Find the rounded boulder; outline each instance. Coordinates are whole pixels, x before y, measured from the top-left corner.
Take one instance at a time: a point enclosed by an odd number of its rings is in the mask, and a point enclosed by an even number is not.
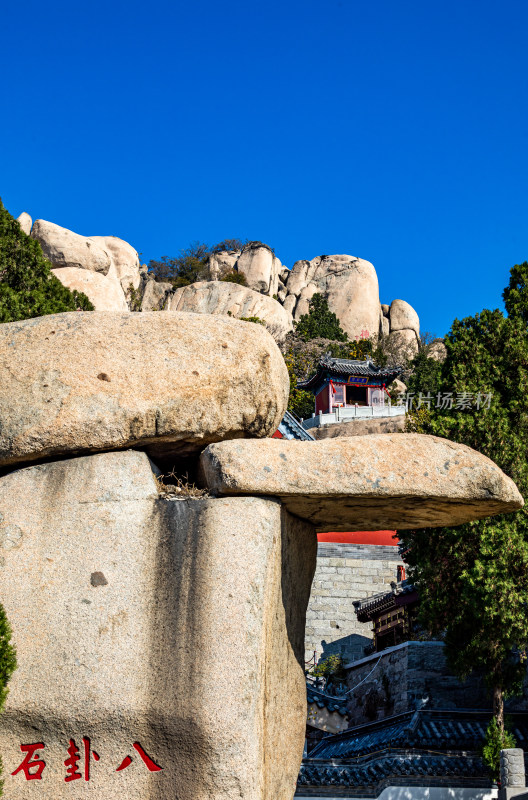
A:
[[[57,455],[68,455],[140,447],[154,457],[178,457],[199,451],[209,443],[239,437],[266,437],[274,433],[286,409],[289,389],[288,373],[282,357],[271,335],[261,326],[230,319],[186,313],[139,314],[103,312],[69,312],[0,325],[0,369],[5,378],[0,385],[0,465],[28,462]]]

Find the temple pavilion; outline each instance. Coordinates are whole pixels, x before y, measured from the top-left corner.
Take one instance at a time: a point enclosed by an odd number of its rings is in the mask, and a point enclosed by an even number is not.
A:
[[[361,622],[371,622],[373,627],[373,643],[371,647],[365,649],[365,655],[374,652],[380,652],[389,647],[395,646],[408,640],[412,631],[419,601],[417,589],[411,581],[405,579],[391,583],[390,591],[373,595],[353,603],[357,619]]]
[[[328,353],[320,360],[317,371],[311,378],[296,385],[300,389],[312,391],[315,397],[315,412],[312,419],[303,422],[305,428],[358,418],[374,416],[388,417],[404,414],[404,406],[392,406],[387,388],[402,372],[402,367],[379,367],[368,357],[364,360],[332,358]]]

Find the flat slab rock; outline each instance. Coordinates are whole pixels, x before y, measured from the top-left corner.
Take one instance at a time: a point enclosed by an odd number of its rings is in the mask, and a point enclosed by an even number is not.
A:
[[[286,408],[289,385],[287,369],[272,336],[262,327],[226,317],[186,313],[121,313],[109,312],[71,312],[0,325],[0,465],[31,461],[45,457],[141,447],[154,457],[186,455],[225,438],[269,436],[276,430]]]
[[[318,532],[447,526],[456,525],[472,520],[513,511],[522,507],[523,500],[515,484],[491,460],[466,446],[433,436],[401,433],[364,436],[309,442],[275,440],[223,442],[206,447],[200,458],[202,478],[211,491],[220,495],[268,495],[280,497],[289,512],[315,525]]]

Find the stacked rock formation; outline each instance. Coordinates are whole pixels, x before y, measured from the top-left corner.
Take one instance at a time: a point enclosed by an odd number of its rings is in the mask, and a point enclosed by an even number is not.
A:
[[[66,766],[77,763],[92,798],[125,797],[136,800],[292,800],[303,750],[306,716],[303,640],[306,609],[316,560],[316,531],[444,525],[518,509],[523,502],[514,484],[490,460],[462,445],[419,435],[378,436],[308,443],[269,439],[287,407],[288,377],[280,352],[268,331],[236,320],[167,311],[164,315],[96,312],[62,314],[0,325],[0,468],[0,596],[12,627],[18,660],[0,727],[6,798],[20,800],[34,796],[34,784],[18,769],[30,744],[43,771],[39,792],[55,800],[72,797]],[[162,494],[157,461],[177,460],[182,474],[197,468],[207,495]]]
[[[321,293],[351,339],[388,336],[388,350],[394,353],[396,360],[413,356],[417,351],[420,332],[418,314],[404,300],[394,300],[390,306],[380,304],[378,281],[374,266],[368,261],[347,255],[326,255],[296,262],[291,271],[283,265],[268,245],[253,241],[241,249],[210,254],[207,265],[208,279],[176,290],[167,282],[155,282],[140,265],[137,251],[118,237],[82,236],[47,221],[37,219],[33,225],[28,214],[22,213],[18,219],[23,229],[39,241],[57,276],[68,288],[83,291],[98,310],[126,310],[143,311],[174,310],[208,314],[228,314],[237,318],[260,317],[278,342],[293,328],[293,323],[309,311],[309,302],[315,293]],[[247,287],[221,281],[234,270],[245,276]]]
[[[138,254],[134,248],[123,240],[112,236],[99,236],[85,237],[53,223],[38,218],[33,224],[28,214],[22,213],[18,219],[23,230],[40,243],[45,257],[50,261],[53,267],[53,272],[67,288],[85,293],[98,311],[128,311],[131,297],[139,288],[141,283],[141,270]]]

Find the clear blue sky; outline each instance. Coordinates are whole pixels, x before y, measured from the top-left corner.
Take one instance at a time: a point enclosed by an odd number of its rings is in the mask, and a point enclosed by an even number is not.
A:
[[[0,144],[0,197],[15,217],[23,210],[86,235],[117,235],[131,242],[147,260],[173,254],[195,239],[212,243],[230,236],[269,242],[285,265],[324,253],[346,253],[372,260],[378,273],[382,303],[401,296],[417,308],[424,330],[444,335],[454,318],[473,314],[485,307],[502,307],[501,294],[512,264],[528,259],[528,2],[524,0],[320,0],[249,2],[144,2],[60,2],[27,1],[4,5],[0,25],[2,73]]]

